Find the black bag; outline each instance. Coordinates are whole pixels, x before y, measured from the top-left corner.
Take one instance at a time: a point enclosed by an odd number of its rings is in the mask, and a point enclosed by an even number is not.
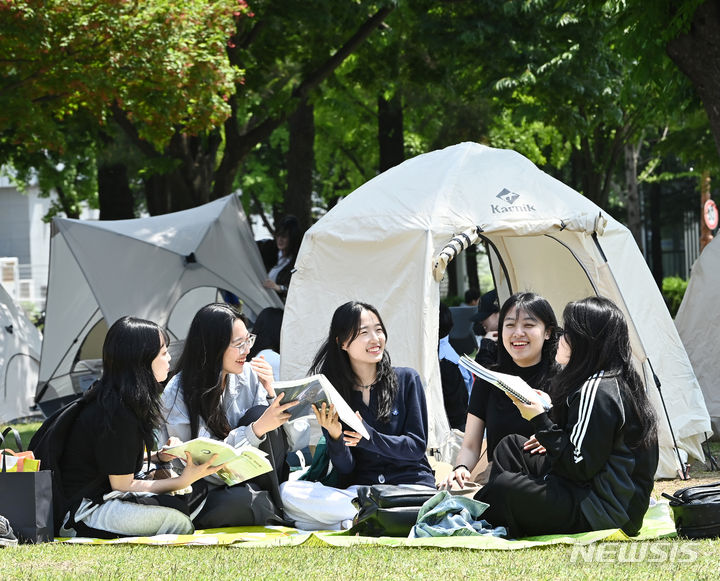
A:
[[[68,502],[64,495],[59,466],[60,461],[70,429],[86,403],[84,396],[68,403],[46,419],[30,440],[28,448],[33,451],[35,458],[40,460],[43,471],[50,471],[53,475],[52,484],[53,510],[53,523],[54,533],[57,534],[62,524],[62,520],[70,507]]]
[[[672,495],[663,492],[663,496],[669,499],[678,535],[687,538],[703,538],[720,536],[720,482],[694,486],[678,490]]]
[[[3,455],[0,472],[0,513],[7,518],[19,541],[26,543],[38,543],[54,540],[53,522],[52,485],[52,475],[50,471],[44,470],[37,472],[6,472],[6,466],[5,455]],[[7,428],[0,437],[0,449],[5,448],[4,439],[8,433],[12,432],[16,440],[18,451],[22,451],[22,445],[17,431],[12,428]]]
[[[353,527],[348,532],[365,536],[386,536],[407,537],[417,520],[418,513],[423,504],[437,494],[437,491],[429,488],[425,490],[417,490],[400,486],[379,484],[359,487],[357,491],[358,496],[352,503],[358,508],[358,512],[353,521]]]

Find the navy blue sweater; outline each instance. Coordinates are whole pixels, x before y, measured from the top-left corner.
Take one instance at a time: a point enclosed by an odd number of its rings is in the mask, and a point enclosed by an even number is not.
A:
[[[435,480],[426,455],[428,417],[424,390],[418,373],[411,368],[395,367],[399,388],[388,423],[379,422],[376,417],[377,395],[373,389],[370,393],[370,407],[363,404],[361,391],[353,391],[349,403],[352,409],[360,412],[371,439],[362,438],[356,447],[349,447],[345,445],[342,437],[334,441],[323,429],[328,445],[328,451],[334,467],[342,474],[346,485],[395,484],[419,484],[435,487]]]

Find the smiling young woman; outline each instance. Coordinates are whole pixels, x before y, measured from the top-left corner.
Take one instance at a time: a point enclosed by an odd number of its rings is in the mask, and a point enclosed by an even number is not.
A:
[[[194,522],[198,528],[275,524],[283,522],[279,492],[279,482],[285,479],[289,470],[285,460],[288,449],[287,441],[282,426],[291,418],[288,409],[296,403],[282,403],[282,396],[275,398],[272,367],[261,357],[247,359],[255,338],[247,329],[239,314],[226,303],[214,303],[200,309],[191,323],[176,373],[162,394],[164,421],[160,431],[162,438],[175,437],[182,441],[201,436],[223,441],[236,447],[250,444],[267,452],[275,471],[229,488],[217,476],[207,480],[209,491],[207,503]]]
[[[533,292],[515,293],[500,308],[498,328],[502,338],[498,343],[497,363],[494,367],[497,371],[521,377],[528,383],[539,389],[546,389],[557,368],[554,363],[558,332],[557,320],[552,308],[547,300]],[[517,409],[504,393],[485,381],[476,379],[471,393],[462,447],[456,456],[455,467],[449,474],[443,485],[445,487],[461,487],[471,479],[471,472],[480,459],[483,441],[486,433],[487,457],[490,461],[496,445],[506,435],[516,433],[530,436],[534,433],[531,424],[523,418]],[[542,453],[541,447],[534,447],[535,453]]]
[[[418,372],[410,368],[393,367],[386,349],[387,331],[377,310],[367,303],[352,301],[339,306],[333,315],[328,336],[313,362],[310,373],[323,373],[361,418],[370,435],[369,441],[342,424],[333,406],[313,410],[326,438],[330,459],[340,478],[339,487],[326,486],[320,483],[301,480],[285,482],[282,486],[282,496],[286,514],[300,529],[345,529],[357,511],[352,503],[359,485],[388,484],[425,488],[434,487],[434,477],[426,456],[428,420],[424,391]]]

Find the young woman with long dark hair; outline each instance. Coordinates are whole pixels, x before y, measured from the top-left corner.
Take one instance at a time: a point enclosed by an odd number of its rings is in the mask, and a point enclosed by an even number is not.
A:
[[[98,537],[143,536],[168,533],[189,534],[194,530],[190,515],[190,505],[185,497],[166,494],[184,489],[198,480],[216,472],[220,467],[211,467],[212,459],[201,465],[195,465],[188,454],[187,467],[181,476],[158,480],[139,480],[134,477],[141,469],[145,455],[155,448],[155,430],[161,422],[160,399],[161,383],[168,377],[170,356],[167,350],[167,336],[154,322],[125,316],[110,327],[103,346],[103,376],[83,395],[84,405],[69,433],[60,462],[60,470],[64,496],[71,503],[59,536],[94,536]]]
[[[528,383],[546,391],[556,369],[554,360],[557,343],[558,327],[554,312],[548,301],[535,293],[523,292],[514,294],[506,300],[500,309],[498,327],[497,363],[493,367],[496,371],[521,377]],[[487,459],[491,459],[496,445],[506,435],[516,433],[532,437],[533,428],[512,403],[498,388],[477,377],[471,392],[462,446],[455,459],[455,466],[444,482],[445,487],[462,486],[471,480],[471,473],[480,459],[485,433],[487,440]],[[543,451],[532,438],[528,443],[528,449],[533,449],[536,454]]]
[[[342,424],[334,408],[323,403],[321,409],[313,408],[323,432],[332,465],[339,472],[342,488],[325,486],[317,482],[292,481],[282,484],[283,500],[287,516],[303,529],[333,529],[346,528],[357,510],[351,503],[358,485],[387,484],[427,487],[434,487],[434,477],[426,456],[428,419],[424,391],[419,375],[414,369],[392,366],[386,347],[387,331],[376,308],[366,303],[352,301],[339,306],[332,317],[328,337],[318,352],[311,367],[311,373],[323,373],[363,421],[370,435],[369,441]]]
[[[507,526],[511,537],[620,528],[631,536],[638,533],[648,506],[658,459],[656,421],[642,381],[633,365],[628,326],[620,309],[608,298],[592,297],[567,304],[563,314],[564,330],[557,351],[557,362],[564,366],[554,381],[551,392],[554,407],[548,415],[540,405],[527,405],[514,401],[521,414],[532,424],[536,439],[547,450],[545,455],[531,455],[524,448],[526,438],[517,435],[507,436],[496,448],[489,483],[479,491],[475,498],[490,504],[483,517],[494,526]]]
[[[287,476],[288,468],[285,462],[288,444],[281,428],[289,419],[288,409],[296,403],[282,403],[282,396],[275,397],[272,368],[261,356],[245,363],[256,336],[249,333],[238,312],[226,303],[214,303],[200,309],[191,323],[176,374],[168,384],[162,395],[164,423],[161,427],[161,435],[186,441],[196,437],[205,437],[223,441],[233,446],[252,445],[266,451],[275,471],[229,488],[216,476],[209,478],[209,491],[206,505],[194,521],[197,527],[204,528],[231,526],[260,525],[283,522],[278,485]]]
[[[275,291],[284,302],[287,295],[288,288],[302,239],[302,234],[298,219],[294,216],[288,214],[280,223],[276,231],[275,240],[278,251],[277,262],[268,272],[268,277],[263,283],[264,287]]]

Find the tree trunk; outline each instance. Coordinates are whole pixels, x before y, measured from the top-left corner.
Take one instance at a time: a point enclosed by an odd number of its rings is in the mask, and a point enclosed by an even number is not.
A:
[[[312,219],[311,213],[312,203],[314,160],[314,139],[315,135],[314,116],[314,107],[305,100],[298,107],[289,119],[289,145],[287,157],[287,189],[283,206],[284,213],[295,215],[298,219],[301,231],[305,231],[310,227]]]
[[[127,167],[121,163],[101,164],[98,168],[97,174],[98,180],[98,195],[100,211],[100,220],[115,220],[135,218],[134,207],[134,201],[128,178]]]
[[[378,132],[379,154],[379,171],[383,172],[403,162],[404,158],[404,140],[402,100],[400,94],[397,92],[387,101],[382,94],[378,98]]]
[[[693,84],[704,105],[718,152],[720,152],[720,76],[718,72],[720,68],[720,2],[716,0],[706,0],[694,13],[689,31],[668,42],[667,51],[669,56]]]
[[[156,215],[188,209],[204,204],[211,200],[215,159],[221,140],[217,131],[204,137],[175,134],[163,155],[168,164],[172,164],[176,166],[166,172],[152,175],[144,180],[145,192],[148,211],[151,215]]]
[[[661,190],[660,186],[657,182],[650,184],[650,213],[651,235],[651,252],[652,270],[653,276],[659,289],[662,289],[662,281],[664,277],[662,254],[662,248],[661,215]]]
[[[643,249],[641,212],[638,186],[638,162],[642,140],[634,144],[627,143],[624,148],[625,152],[625,192],[624,197],[627,210],[627,225],[640,249]]]

